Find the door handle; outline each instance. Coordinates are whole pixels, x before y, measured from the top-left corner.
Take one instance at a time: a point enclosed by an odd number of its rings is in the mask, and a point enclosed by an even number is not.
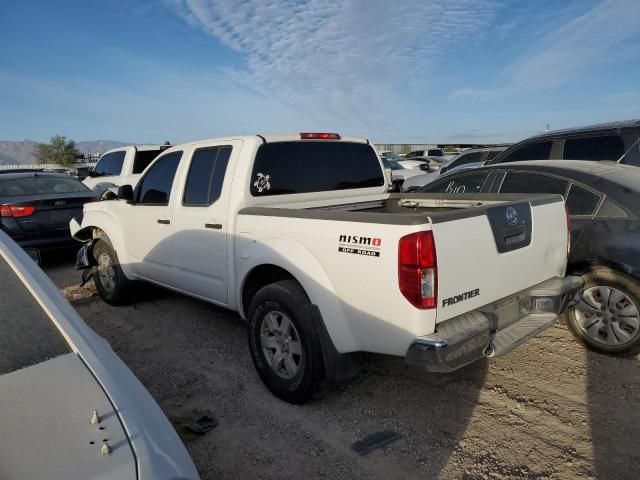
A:
[[[166,225],[170,224],[170,220],[158,219],[157,218],[157,223],[162,224],[168,224]]]
[[[205,223],[205,228],[216,229],[222,229],[222,225],[220,224]]]

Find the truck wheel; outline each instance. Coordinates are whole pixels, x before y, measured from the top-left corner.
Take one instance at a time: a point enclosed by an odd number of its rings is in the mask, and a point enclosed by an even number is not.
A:
[[[567,324],[573,333],[581,340],[589,346],[597,350],[610,353],[618,353],[628,350],[640,341],[640,284],[634,279],[620,272],[607,268],[599,268],[583,276],[585,283],[583,289],[579,294],[580,302],[569,311]]]
[[[262,380],[272,393],[283,400],[296,404],[304,403],[319,389],[324,378],[324,369],[317,319],[310,302],[302,287],[295,280],[284,280],[266,286],[259,290],[252,300],[248,312],[249,327],[248,332],[249,346],[254,364]]]
[[[134,286],[134,282],[126,278],[120,266],[116,252],[106,238],[100,238],[96,242],[93,248],[93,254],[96,261],[97,265],[94,269],[94,281],[99,294],[104,301],[112,305],[124,305],[130,303]]]

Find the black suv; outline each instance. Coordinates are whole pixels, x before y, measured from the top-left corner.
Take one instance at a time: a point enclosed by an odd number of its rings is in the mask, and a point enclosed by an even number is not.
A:
[[[546,132],[526,139],[515,144],[487,164],[492,164],[531,160],[564,159],[568,160],[615,161],[631,165],[640,166],[640,120],[628,120],[597,125]]]

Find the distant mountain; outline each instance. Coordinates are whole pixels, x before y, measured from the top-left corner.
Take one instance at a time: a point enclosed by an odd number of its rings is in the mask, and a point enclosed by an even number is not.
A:
[[[37,162],[34,155],[35,151],[36,142],[27,139],[23,141],[0,141],[0,164],[29,164]]]
[[[37,163],[35,152],[37,142],[32,140],[26,139],[23,141],[4,141],[0,140],[0,165],[15,164],[32,164]],[[108,140],[95,140],[93,141],[81,141],[76,143],[77,148],[83,153],[88,154],[102,153],[113,148],[131,144],[124,142]]]

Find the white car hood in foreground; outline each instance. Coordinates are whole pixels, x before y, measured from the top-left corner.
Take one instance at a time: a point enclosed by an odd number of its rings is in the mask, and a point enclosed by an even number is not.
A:
[[[130,443],[111,404],[98,384],[76,353],[68,353],[35,365],[0,376],[0,431],[2,435],[2,447],[0,451],[0,479],[5,480],[43,479],[54,480],[82,479],[121,480],[136,480],[136,464]],[[100,412],[100,425],[91,425],[92,410]],[[107,455],[100,454],[104,439],[111,446],[111,453]]]
[[[73,353],[65,365],[72,373],[54,372],[61,365],[52,363],[51,377],[60,376],[50,387],[25,386],[21,397],[27,408],[31,397],[40,397],[34,405],[34,409],[26,408],[21,411],[15,409],[10,413],[0,405],[0,432],[1,436],[0,451],[9,448],[8,443],[16,440],[16,434],[25,435],[24,430],[10,436],[4,433],[11,420],[3,417],[31,416],[35,430],[40,432],[42,441],[35,441],[13,461],[30,462],[32,456],[43,455],[46,450],[58,451],[61,463],[65,461],[73,466],[77,463],[79,469],[95,452],[95,446],[88,443],[95,437],[79,433],[83,421],[89,428],[91,410],[105,408],[109,421],[116,417],[125,432],[131,447],[118,434],[119,430],[112,426],[108,435],[98,439],[108,438],[115,455],[120,448],[122,455],[134,449],[137,478],[141,480],[198,480],[199,476],[189,455],[174,429],[147,390],[112,350],[108,343],[87,326],[51,281],[17,244],[0,231],[2,246],[0,253],[19,276],[65,338]],[[57,404],[52,395],[57,381],[68,382],[67,388],[87,388],[86,395],[74,400],[73,394],[69,395],[67,406]],[[77,437],[86,445],[86,454],[65,456],[60,443]],[[77,406],[72,422],[68,427],[48,431],[47,422],[54,422],[56,415],[70,415]],[[58,473],[52,469],[58,464],[51,464],[42,476],[21,476],[20,479],[57,478]],[[66,475],[65,480],[84,480],[92,477],[80,474]],[[110,469],[105,467],[104,476],[93,477],[102,480],[130,477],[112,477]],[[5,480],[4,452],[0,458],[0,479]],[[3,395],[13,395],[0,383],[0,398],[15,399]],[[73,384],[73,372],[85,379],[78,379],[78,384]],[[126,458],[117,461],[129,471]],[[25,385],[36,381],[36,377],[25,378]],[[47,419],[50,414],[51,419],[38,423],[38,417]],[[15,389],[21,388],[17,376]],[[108,398],[111,409],[103,402]],[[87,406],[94,401],[99,403],[95,406]],[[5,377],[23,372],[19,370]],[[38,375],[40,382],[47,379]],[[50,362],[43,362],[43,368]],[[90,388],[90,378],[94,381]]]

